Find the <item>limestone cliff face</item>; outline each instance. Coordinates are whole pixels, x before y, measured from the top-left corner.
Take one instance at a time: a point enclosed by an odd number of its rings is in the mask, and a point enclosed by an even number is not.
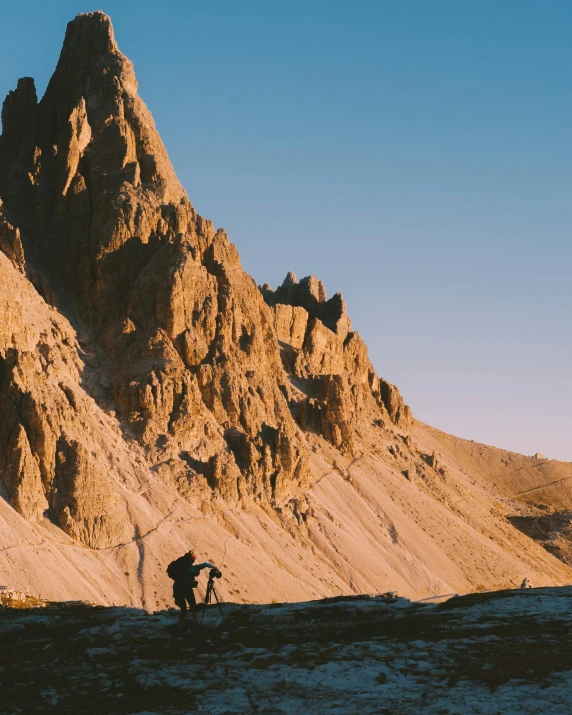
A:
[[[102,444],[103,433],[87,419],[91,400],[115,419],[126,441],[142,448],[146,465],[189,500],[203,504],[218,500],[240,505],[252,500],[278,507],[309,482],[307,433],[318,433],[345,454],[354,454],[354,434],[361,419],[408,429],[411,414],[394,387],[376,377],[362,340],[352,329],[340,293],[327,300],[322,284],[312,276],[298,283],[291,274],[277,291],[258,287],[242,269],[237,251],[224,232],[197,214],[176,177],[151,116],[139,96],[132,64],[118,49],[109,18],[100,12],[79,16],[69,24],[59,62],[43,98],[38,103],[33,79],[22,78],[3,104],[0,143],[0,237],[3,322],[0,327],[0,464],[2,487],[12,506],[29,521],[47,516],[70,535],[93,547],[106,547],[126,539],[134,527],[119,494],[103,475],[121,471]],[[32,314],[45,322],[31,330]]]
[[[275,292],[266,284],[260,289],[267,303],[273,307],[276,332],[280,344],[283,366],[296,390],[290,403],[293,413],[304,430],[318,433],[343,452],[351,456],[355,452],[353,436],[361,421],[375,420],[383,426],[385,420],[406,431],[411,425],[411,414],[396,388],[376,375],[367,353],[367,348],[357,332],[352,331],[342,294],[337,293],[327,301],[323,284],[314,275],[297,282],[295,274],[289,273],[282,284]]]
[[[39,103],[32,79],[22,78],[3,104],[0,143],[0,582],[43,597],[160,607],[173,605],[165,565],[191,544],[226,571],[221,584],[223,598],[240,601],[309,599],[340,594],[394,590],[415,597],[518,584],[527,576],[537,585],[571,582],[572,569],[512,526],[506,515],[526,520],[531,505],[514,502],[518,494],[542,494],[543,516],[551,485],[558,485],[558,508],[569,514],[571,500],[565,476],[572,468],[462,442],[414,422],[397,389],[374,374],[364,343],[352,327],[340,293],[328,299],[323,285],[313,276],[298,281],[291,273],[277,290],[258,286],[241,268],[238,252],[223,232],[197,214],[180,185],[150,115],[139,97],[132,65],[117,49],[109,18],[94,12],[70,22],[56,71]]]

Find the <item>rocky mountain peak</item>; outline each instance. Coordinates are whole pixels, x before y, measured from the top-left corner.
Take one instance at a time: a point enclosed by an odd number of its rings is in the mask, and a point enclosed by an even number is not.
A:
[[[554,483],[563,517],[570,512],[569,467],[523,457],[456,439],[414,421],[397,388],[377,375],[340,292],[328,298],[323,283],[313,274],[300,280],[291,272],[278,288],[260,287],[242,269],[239,253],[226,234],[196,212],[180,184],[150,114],[139,96],[132,64],[119,52],[108,16],[96,12],[71,21],[54,75],[39,103],[32,78],[22,78],[3,104],[0,143],[0,568],[3,582],[18,590],[64,600],[75,598],[156,608],[171,604],[171,583],[165,575],[165,564],[192,546],[226,572],[221,584],[225,600],[287,600],[390,589],[418,597],[521,582],[526,575],[538,583],[570,582],[570,569],[510,525],[493,484],[502,484],[512,509],[519,494],[544,496]],[[538,533],[535,516],[518,515]]]
[[[94,58],[109,53],[119,53],[115,39],[113,26],[110,17],[100,10],[88,13],[80,13],[68,23],[64,39],[62,55],[71,48],[89,47],[89,52]]]
[[[245,505],[249,500],[279,508],[307,485],[310,477],[310,439],[321,437],[343,454],[354,455],[359,421],[376,419],[390,429],[409,429],[410,415],[396,389],[376,376],[363,341],[352,329],[341,293],[327,299],[323,283],[313,275],[299,280],[290,272],[279,289],[259,288],[242,269],[238,253],[225,234],[195,212],[177,178],[151,116],[139,96],[132,64],[118,49],[109,17],[98,12],[78,16],[69,24],[58,64],[43,98],[37,102],[33,79],[22,79],[4,102],[0,145],[0,247],[17,275],[10,280],[27,302],[44,299],[63,321],[37,334],[31,344],[23,306],[11,312],[13,325],[0,342],[3,375],[0,391],[0,463],[5,464],[3,482],[12,506],[29,520],[45,516],[69,534],[93,546],[107,546],[127,537],[130,528],[117,487],[136,467],[118,467],[103,440],[101,423],[91,419],[90,402],[114,416],[116,427],[143,452],[146,468],[192,503]]]
[[[91,13],[79,14],[68,23],[62,48],[56,68],[46,91],[45,103],[56,100],[59,106],[61,119],[65,121],[81,96],[85,95],[86,89],[96,90],[103,80],[110,88],[114,86],[117,93],[127,90],[136,95],[137,85],[132,64],[119,50],[115,40],[113,28],[110,18],[101,11]]]
[[[37,101],[37,97],[34,79],[29,77],[25,77],[19,79],[15,90],[9,92],[3,104],[2,111],[2,131],[6,141],[10,138],[17,138],[19,134],[23,134],[28,137],[32,137],[35,129]]]

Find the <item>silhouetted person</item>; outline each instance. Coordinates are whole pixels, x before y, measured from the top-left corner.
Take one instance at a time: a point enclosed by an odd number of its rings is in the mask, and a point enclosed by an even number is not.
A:
[[[192,549],[182,556],[169,564],[167,570],[168,576],[174,580],[173,591],[173,597],[176,605],[180,608],[179,623],[183,622],[189,608],[194,618],[195,623],[198,623],[197,606],[195,595],[193,589],[199,585],[196,579],[199,575],[201,570],[205,568],[217,568],[209,562],[204,562],[200,564],[195,564],[196,559],[196,555]]]

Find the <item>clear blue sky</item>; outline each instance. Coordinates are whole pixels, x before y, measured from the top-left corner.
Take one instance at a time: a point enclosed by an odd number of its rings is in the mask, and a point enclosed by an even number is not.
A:
[[[571,319],[572,219],[572,2],[568,0],[329,0],[105,1],[99,8],[68,0],[22,1],[3,4],[0,91],[3,96],[21,75],[35,76],[40,94],[55,66],[67,21],[80,12],[101,9],[111,15],[121,50],[134,61],[141,94],[151,110],[180,177],[197,209],[227,231],[240,250],[244,267],[260,282],[278,284],[289,269],[300,277],[314,272],[324,281],[329,294],[343,292],[354,324],[366,341],[377,372],[397,384],[418,418],[455,434],[529,454],[536,452],[572,461],[572,348]]]

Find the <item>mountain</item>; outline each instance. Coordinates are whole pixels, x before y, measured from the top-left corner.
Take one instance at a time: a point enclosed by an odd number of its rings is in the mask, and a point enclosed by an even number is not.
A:
[[[519,488],[552,473],[554,463],[481,447],[479,451],[415,421],[397,389],[376,374],[339,293],[328,299],[323,285],[314,275],[299,281],[290,272],[277,290],[258,285],[241,267],[238,252],[225,233],[197,213],[181,187],[147,108],[139,97],[132,63],[118,50],[109,17],[99,12],[77,16],[68,26],[59,62],[39,103],[32,78],[22,78],[3,104],[0,166],[0,578],[12,587],[50,599],[83,598],[103,603],[155,606],[171,602],[165,565],[190,545],[225,569],[224,596],[238,601],[307,598],[352,592],[396,590],[411,597],[520,583],[526,575],[537,585],[569,583],[572,570],[506,520],[533,507],[506,502],[505,486]],[[562,477],[572,476],[572,465],[560,465]]]

